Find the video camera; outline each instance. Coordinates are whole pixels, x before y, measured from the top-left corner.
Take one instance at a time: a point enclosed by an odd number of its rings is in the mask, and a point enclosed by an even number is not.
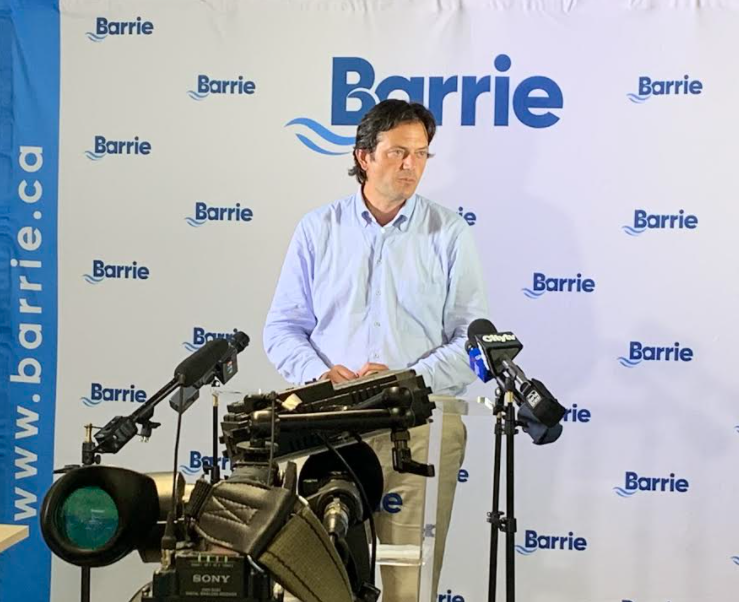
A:
[[[389,432],[393,445],[393,468],[398,471],[433,476],[433,467],[413,461],[408,447],[410,428],[428,423],[434,406],[422,378],[410,370],[384,372],[336,386],[326,380],[279,392],[247,396],[229,406],[221,424],[221,439],[232,467],[231,477],[220,481],[217,470],[188,486],[180,473],[141,474],[124,468],[98,466],[101,453],[116,453],[136,434],[151,435],[153,407],[178,387],[179,391],[170,402],[180,419],[200,386],[230,379],[237,370],[236,354],[248,344],[248,337],[238,332],[232,341],[205,346],[181,363],[171,381],[129,417],[115,417],[92,438],[89,425],[83,448],[83,466],[66,467],[45,497],[41,513],[42,535],[52,551],[63,560],[84,568],[99,567],[114,564],[136,548],[144,562],[161,562],[149,582],[131,600],[165,602],[281,602],[285,589],[304,602],[376,602],[380,592],[374,585],[376,542],[372,513],[379,505],[384,486],[380,461],[361,437]],[[299,476],[291,459],[310,454]]]

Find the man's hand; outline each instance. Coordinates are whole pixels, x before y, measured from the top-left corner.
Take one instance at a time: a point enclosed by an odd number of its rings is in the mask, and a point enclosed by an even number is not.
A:
[[[359,378],[366,376],[370,374],[389,370],[388,366],[383,364],[375,363],[368,362],[359,370],[357,374]]]
[[[343,365],[335,365],[321,376],[319,380],[329,379],[332,383],[337,384],[349,381],[358,378],[358,375]]]

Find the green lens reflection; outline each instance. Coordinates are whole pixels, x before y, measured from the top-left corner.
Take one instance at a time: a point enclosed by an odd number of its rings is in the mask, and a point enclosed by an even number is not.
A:
[[[107,544],[116,532],[119,524],[119,517],[117,508],[111,496],[101,488],[94,486],[89,486],[75,490],[63,503],[57,517],[57,523],[63,536],[73,545],[84,550],[96,550]]]

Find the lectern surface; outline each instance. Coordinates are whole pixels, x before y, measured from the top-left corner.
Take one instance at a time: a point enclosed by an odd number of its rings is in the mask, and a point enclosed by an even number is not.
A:
[[[28,526],[8,525],[0,525],[0,553],[12,546],[28,537]]]

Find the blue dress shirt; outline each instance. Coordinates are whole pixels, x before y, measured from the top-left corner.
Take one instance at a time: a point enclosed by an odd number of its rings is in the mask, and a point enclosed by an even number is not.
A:
[[[360,190],[354,195],[308,213],[299,223],[290,243],[264,330],[265,351],[282,376],[295,385],[317,378],[338,363],[356,372],[367,362],[386,364],[391,369],[413,368],[437,394],[460,394],[475,377],[469,366],[464,346],[469,322],[488,315],[484,281],[470,226],[455,213],[418,195],[409,198],[392,222],[383,227],[378,224],[366,206]]]

